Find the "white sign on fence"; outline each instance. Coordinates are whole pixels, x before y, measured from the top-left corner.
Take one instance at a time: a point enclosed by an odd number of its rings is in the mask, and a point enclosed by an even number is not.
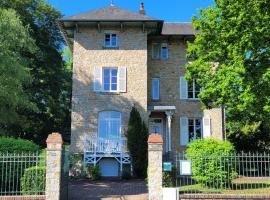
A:
[[[192,174],[191,169],[191,160],[180,160],[180,175],[190,175]]]

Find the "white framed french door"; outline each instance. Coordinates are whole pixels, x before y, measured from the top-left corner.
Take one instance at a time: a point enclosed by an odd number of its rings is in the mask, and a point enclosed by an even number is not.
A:
[[[98,132],[98,137],[104,139],[119,139],[121,136],[121,114],[120,112],[112,111],[104,111],[99,113]]]

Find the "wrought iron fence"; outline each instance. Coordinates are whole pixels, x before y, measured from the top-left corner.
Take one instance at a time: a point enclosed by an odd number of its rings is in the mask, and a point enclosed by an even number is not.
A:
[[[0,196],[15,195],[45,195],[45,179],[46,175],[45,158],[45,153],[39,153],[41,152],[33,153],[14,153],[0,152]]]
[[[204,155],[200,154],[188,155],[181,153],[175,155],[175,183],[177,187],[179,187],[180,194],[223,194],[246,195],[250,194],[252,195],[257,194],[270,195],[270,154],[262,153],[242,153],[237,154],[217,155]]]

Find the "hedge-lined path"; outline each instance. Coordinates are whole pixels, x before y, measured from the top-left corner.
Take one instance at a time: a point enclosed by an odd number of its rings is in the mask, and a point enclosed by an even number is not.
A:
[[[82,180],[70,180],[69,183],[69,200],[147,200],[148,198],[147,188],[144,180],[130,180],[126,181],[120,180],[102,180],[98,181]]]

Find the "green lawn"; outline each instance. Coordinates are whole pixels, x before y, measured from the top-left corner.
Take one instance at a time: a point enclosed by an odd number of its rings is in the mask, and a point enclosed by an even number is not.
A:
[[[180,193],[193,193],[214,194],[259,194],[264,195],[269,194],[270,196],[270,178],[239,178],[234,180],[232,185],[230,189],[222,189],[210,188],[204,185],[198,184],[192,185],[188,185],[179,187]]]

